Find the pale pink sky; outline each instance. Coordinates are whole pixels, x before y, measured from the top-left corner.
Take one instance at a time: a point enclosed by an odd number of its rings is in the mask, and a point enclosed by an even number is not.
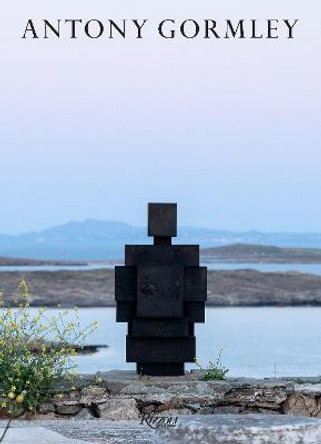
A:
[[[321,187],[320,107],[321,103],[321,40],[319,26],[321,7],[318,1],[223,1],[163,1],[158,4],[148,1],[67,1],[13,0],[3,7],[0,34],[0,104],[0,233],[15,233],[42,228],[74,219],[94,218],[120,220],[141,225],[145,223],[146,201],[178,201],[181,224],[243,230],[248,229],[298,231],[321,231],[320,191]],[[156,36],[157,23],[163,18],[175,18],[178,22],[187,18],[235,19],[300,18],[295,40],[264,41],[186,40],[165,41]],[[144,40],[98,40],[59,41],[55,39],[36,41],[20,39],[28,18],[38,19],[73,18],[92,19],[149,18],[149,23]]]

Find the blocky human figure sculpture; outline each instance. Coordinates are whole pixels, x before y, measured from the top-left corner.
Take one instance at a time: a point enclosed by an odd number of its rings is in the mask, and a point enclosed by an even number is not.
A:
[[[194,322],[205,322],[205,304],[207,296],[207,267],[199,267],[199,245],[172,245],[172,237],[177,236],[177,205],[168,203],[149,203],[148,208],[148,235],[154,237],[154,245],[125,245],[125,266],[115,267],[115,296],[117,304],[117,322],[128,322],[128,332],[126,340],[126,354],[127,362],[137,362],[137,373],[148,375],[184,375],[184,362],[193,362],[196,355],[196,342],[194,334]]]

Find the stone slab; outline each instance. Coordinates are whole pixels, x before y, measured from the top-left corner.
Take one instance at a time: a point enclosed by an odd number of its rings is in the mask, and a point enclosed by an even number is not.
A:
[[[3,443],[10,444],[86,444],[97,442],[113,444],[124,443],[139,444],[164,443],[177,444],[199,443],[268,444],[317,444],[321,442],[321,419],[315,419],[281,415],[274,416],[270,415],[230,415],[198,415],[178,416],[176,427],[170,428],[159,428],[154,430],[139,420],[122,420],[118,421],[98,420],[58,420],[33,422],[35,421],[14,421]],[[5,421],[0,422],[0,431],[4,429]]]
[[[85,444],[89,444],[93,442],[76,439],[70,439],[63,436],[55,431],[49,430],[43,427],[29,427],[27,428],[9,428],[3,440],[3,444]],[[0,438],[2,435],[5,428],[0,428]]]
[[[321,442],[321,420],[308,418],[280,415],[250,415],[209,415],[179,416],[176,427],[170,428],[158,428],[156,431],[156,442],[160,444],[170,443],[173,444],[193,444],[199,443],[206,444],[231,443],[235,444],[239,443],[258,444],[316,444]]]
[[[2,444],[89,444],[98,443],[119,444],[123,443],[128,444],[150,444],[154,443],[154,430],[145,425],[141,425],[139,420],[119,420],[115,421],[99,419],[83,420],[69,419],[71,420],[31,421],[14,421],[10,429],[11,436],[10,441],[6,438]],[[0,421],[0,429],[4,427],[6,421]],[[29,440],[21,440],[24,438]]]

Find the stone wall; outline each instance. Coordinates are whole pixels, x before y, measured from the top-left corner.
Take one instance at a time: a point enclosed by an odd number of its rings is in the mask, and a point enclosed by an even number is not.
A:
[[[99,418],[114,420],[123,419],[137,419],[143,414],[155,414],[159,416],[173,416],[199,414],[236,413],[259,413],[300,415],[310,417],[321,417],[321,378],[295,378],[265,379],[261,380],[241,378],[230,378],[224,381],[202,381],[198,371],[188,373],[183,377],[139,377],[134,372],[122,371],[111,371],[96,375],[85,375],[79,376],[72,382],[63,381],[52,394],[51,399],[41,407],[38,415],[39,419],[52,419],[61,417],[82,419]]]

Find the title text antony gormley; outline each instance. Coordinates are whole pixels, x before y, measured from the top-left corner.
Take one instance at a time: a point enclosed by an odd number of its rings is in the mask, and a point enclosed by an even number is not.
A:
[[[79,18],[75,19],[66,19],[38,20],[28,19],[21,36],[24,39],[80,39],[85,38],[94,39],[142,39],[151,35],[150,31],[162,39],[170,40],[178,38],[185,39],[211,39],[215,40],[222,39],[260,40],[265,39],[294,39],[299,25],[299,19],[241,19],[237,20],[189,19],[180,20],[176,19],[165,19],[151,26],[151,22],[147,19],[125,19],[115,20],[109,19],[103,20],[93,19],[85,20]]]

